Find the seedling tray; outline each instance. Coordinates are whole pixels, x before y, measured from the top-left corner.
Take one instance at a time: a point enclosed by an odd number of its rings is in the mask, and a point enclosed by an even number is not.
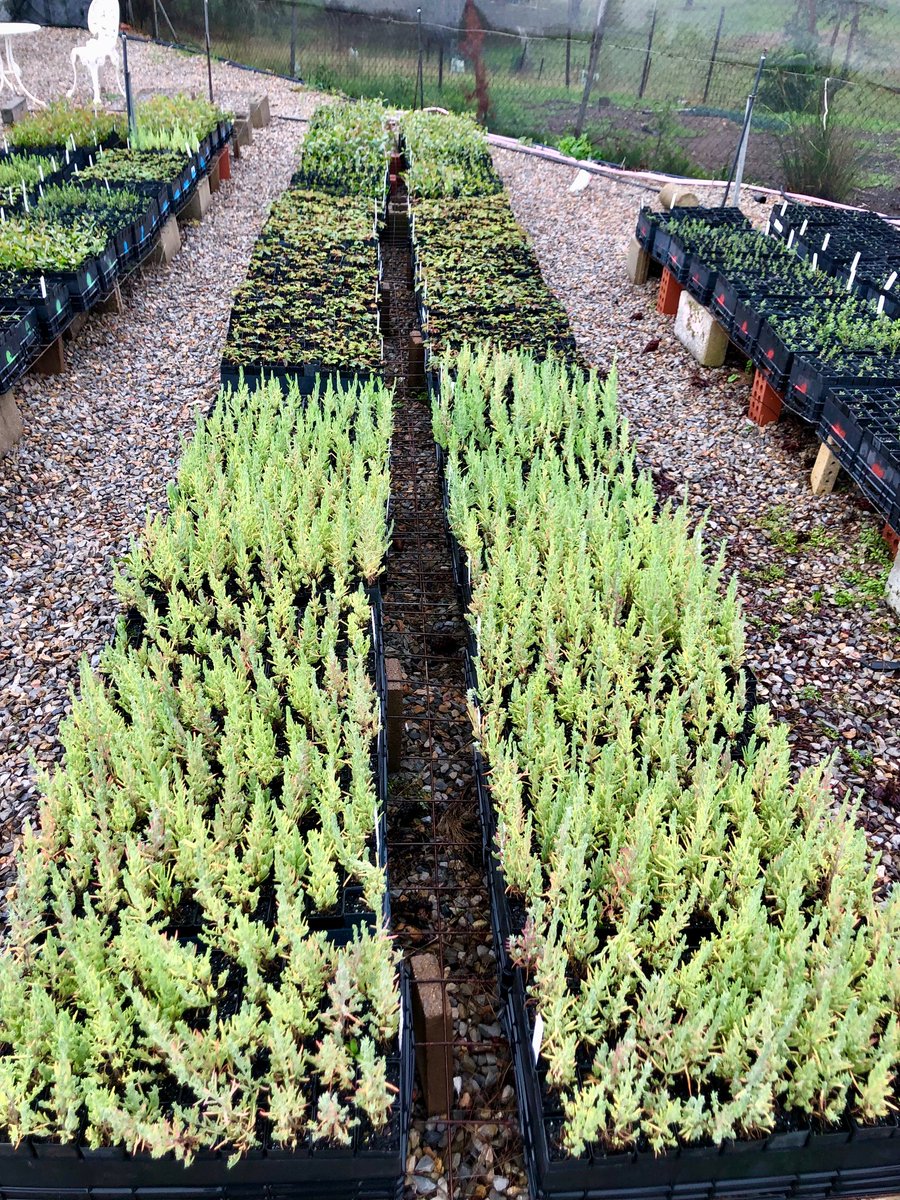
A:
[[[54,340],[71,322],[73,313],[67,288],[45,278],[42,290],[40,274],[14,272],[10,274],[16,283],[0,282],[0,303],[15,308],[33,308],[38,319],[40,340],[47,342]]]
[[[286,394],[292,385],[296,385],[301,396],[308,397],[314,393],[317,382],[323,391],[329,381],[334,385],[348,387],[355,379],[364,383],[376,377],[374,372],[360,369],[343,371],[321,370],[314,366],[280,367],[251,367],[239,368],[229,365],[223,360],[220,370],[221,386],[237,389],[242,380],[251,392],[273,378]]]
[[[799,415],[814,423],[819,418],[826,393],[834,387],[850,387],[860,390],[876,390],[900,382],[900,360],[872,355],[850,355],[836,368],[812,355],[798,354],[794,358],[784,399],[787,406]]]
[[[694,1146],[657,1155],[649,1151],[605,1152],[599,1145],[580,1157],[569,1156],[558,1143],[563,1117],[554,1096],[545,1089],[533,1050],[534,1020],[527,1003],[523,975],[517,970],[502,1014],[511,1043],[530,1195],[536,1200],[602,1200],[709,1200],[713,1197],[740,1200],[783,1200],[800,1195],[808,1200],[890,1193],[900,1187],[900,1133],[895,1122],[869,1128],[848,1128],[820,1134],[804,1130],[775,1134],[752,1141],[736,1141],[717,1146]]]
[[[131,1196],[157,1200],[198,1200],[212,1196],[219,1200],[289,1200],[397,1200],[405,1169],[414,1070],[413,1027],[409,983],[405,968],[400,971],[401,1024],[398,1051],[388,1059],[388,1078],[398,1089],[389,1125],[378,1135],[356,1129],[351,1146],[315,1145],[308,1140],[292,1150],[272,1146],[252,1153],[228,1167],[228,1149],[200,1154],[189,1167],[171,1157],[153,1158],[144,1154],[129,1154],[119,1146],[93,1151],[87,1147],[25,1141],[18,1146],[0,1142],[0,1200],[63,1200],[101,1196],[106,1200]]]
[[[6,392],[24,374],[31,362],[33,350],[39,345],[39,322],[34,307],[22,308],[0,302],[0,380],[0,392]]]
[[[635,236],[642,248],[653,257],[653,245],[655,237],[659,229],[659,217],[649,209],[643,207],[638,214]]]

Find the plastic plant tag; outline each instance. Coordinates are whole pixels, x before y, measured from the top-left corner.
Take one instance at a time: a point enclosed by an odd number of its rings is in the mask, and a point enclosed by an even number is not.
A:
[[[815,270],[818,268],[818,252],[814,252],[812,258],[812,269]]]
[[[542,1015],[538,1012],[536,1015],[531,1045],[535,1064],[538,1062],[542,1042],[544,1027],[544,1023]]]
[[[898,276],[898,273],[895,269],[890,275],[884,285],[884,291],[886,292],[890,291],[896,281]]]
[[[40,283],[42,298],[47,299],[47,289],[45,276],[42,274],[40,278]]]
[[[373,811],[375,838],[376,862],[379,862],[381,858],[381,830],[379,816],[378,805],[376,801],[373,807]]]
[[[777,232],[781,233],[784,229],[783,223],[777,218],[773,218],[772,223]]]
[[[44,175],[43,168],[41,164],[39,164],[38,166],[40,181],[42,184],[44,180]]]
[[[794,239],[795,235],[795,230],[791,229],[788,239],[787,245],[789,249],[793,244]]]
[[[405,1028],[404,1024],[405,1020],[404,1011],[404,1006],[401,1002],[399,1009],[398,1032],[398,1042],[401,1054],[403,1049],[404,1039],[404,1032]]]
[[[802,237],[805,233],[808,226],[808,218],[804,218],[799,231],[799,232]]]
[[[782,216],[786,216],[788,206],[788,202],[786,199],[783,203],[782,210],[781,209]]]
[[[829,243],[831,234],[830,231],[826,233],[822,243],[822,251],[826,250]]]
[[[89,153],[88,158],[89,166],[93,168],[94,162],[93,155]]]
[[[883,314],[885,305],[885,296],[882,292],[879,296],[877,307],[877,311],[879,314]]]

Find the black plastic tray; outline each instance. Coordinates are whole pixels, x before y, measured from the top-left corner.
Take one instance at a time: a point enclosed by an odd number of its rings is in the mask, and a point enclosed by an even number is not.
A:
[[[900,1189],[900,1132],[895,1122],[880,1126],[818,1134],[803,1130],[759,1139],[687,1148],[657,1155],[650,1152],[604,1153],[599,1147],[583,1157],[568,1156],[553,1144],[553,1134],[559,1126],[559,1113],[545,1109],[541,1082],[532,1047],[533,1023],[526,1005],[524,981],[518,969],[503,1014],[512,1049],[529,1187],[533,1200],[601,1200],[712,1200],[719,1197],[737,1200],[787,1200],[792,1197],[819,1200],[891,1193]]]
[[[350,1147],[315,1146],[308,1142],[294,1150],[262,1149],[228,1167],[228,1150],[200,1154],[189,1167],[171,1157],[155,1158],[142,1154],[131,1155],[120,1148],[94,1151],[69,1145],[23,1142],[17,1147],[0,1142],[0,1200],[50,1200],[83,1197],[144,1197],[156,1200],[198,1200],[205,1196],[225,1200],[293,1198],[297,1200],[364,1200],[395,1200],[401,1190],[405,1167],[414,1073],[413,1025],[408,975],[404,967],[400,971],[401,1040],[397,1053],[388,1060],[388,1072],[398,1090],[390,1125],[370,1146],[360,1145],[362,1135],[357,1131]]]

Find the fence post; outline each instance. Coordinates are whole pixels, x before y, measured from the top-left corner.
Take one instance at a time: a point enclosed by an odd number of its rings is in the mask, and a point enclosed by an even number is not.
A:
[[[653,10],[643,68],[638,94],[638,98],[642,98],[644,94],[649,75],[651,63],[651,54],[657,18],[657,6],[655,2]]]
[[[706,81],[703,94],[703,103],[706,103],[708,96],[714,67],[724,20],[725,10],[724,5],[720,10],[719,18],[711,54]]]
[[[157,0],[153,0],[153,20],[154,38],[157,42],[159,39],[159,30],[158,9]]]
[[[594,30],[591,45],[583,93],[575,130],[576,138],[581,136],[594,75],[598,61],[603,25],[609,0],[598,0],[598,4]]]
[[[417,70],[416,89],[414,99],[413,108],[424,107],[423,51],[421,13],[421,6],[417,10],[418,61]]]
[[[297,24],[297,9],[296,2],[291,3],[291,30],[290,53],[290,74],[292,78],[296,78],[296,46]]]
[[[568,90],[570,86],[571,48],[571,23],[567,29],[566,39],[565,62],[565,85]]]
[[[439,44],[438,71],[438,90],[442,92],[443,82],[444,52],[443,40]]]
[[[208,0],[204,0],[205,43],[208,72],[208,81],[209,97],[210,103],[213,103],[213,87],[211,63],[210,37],[209,28],[209,19]]]

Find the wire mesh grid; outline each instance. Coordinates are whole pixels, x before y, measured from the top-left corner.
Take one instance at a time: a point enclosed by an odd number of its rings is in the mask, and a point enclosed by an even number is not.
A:
[[[410,363],[408,340],[417,318],[410,271],[411,251],[402,198],[396,205],[400,220],[388,219],[383,247],[386,281],[391,287],[390,331],[385,340],[387,378],[396,385],[396,423],[392,447],[393,539],[384,597],[385,653],[401,669],[405,690],[402,711],[387,719],[400,724],[401,758],[389,780],[388,837],[392,915],[397,939],[412,967],[420,997],[431,997],[431,1017],[416,1030],[420,1080],[414,1105],[407,1176],[407,1195],[449,1197],[520,1195],[525,1191],[509,1048],[501,1026],[496,960],[492,944],[483,840],[474,777],[464,669],[465,625],[450,565],[428,406]]]

